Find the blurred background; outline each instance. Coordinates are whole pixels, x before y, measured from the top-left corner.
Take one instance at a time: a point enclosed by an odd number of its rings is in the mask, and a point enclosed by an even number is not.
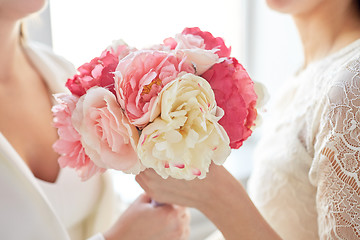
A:
[[[28,22],[28,33],[31,40],[43,42],[53,48],[56,53],[64,57],[77,67],[97,56],[115,39],[122,39],[130,45],[139,48],[159,43],[164,39],[179,33],[186,27],[199,27],[203,30],[211,32],[215,36],[223,37],[227,45],[232,47],[232,56],[236,57],[248,71],[253,80],[261,82],[266,86],[270,95],[270,100],[264,109],[271,107],[271,96],[276,95],[278,90],[282,85],[301,65],[303,59],[301,46],[296,30],[290,17],[274,12],[267,7],[265,0],[183,0],[179,1],[165,0],[133,0],[129,1],[109,0],[63,0],[59,1],[51,0],[45,10],[39,15],[30,18]],[[251,136],[239,150],[233,150],[225,165],[229,171],[245,184],[251,172],[252,166],[252,154],[257,141],[261,135],[261,127],[257,127]],[[135,181],[133,176],[113,171],[116,191],[124,201],[129,203],[137,197],[142,191]],[[192,209],[193,219],[192,240],[200,240],[216,228],[198,212]],[[262,116],[266,121],[266,113],[261,111]]]

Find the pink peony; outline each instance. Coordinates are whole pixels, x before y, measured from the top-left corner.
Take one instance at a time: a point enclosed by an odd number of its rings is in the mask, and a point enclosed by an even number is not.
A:
[[[95,86],[100,86],[108,89],[115,94],[114,89],[114,72],[119,60],[116,55],[114,55],[109,51],[105,50],[100,57],[94,58],[90,63],[86,63],[79,67],[78,70],[79,73],[72,78],[68,79],[66,86],[72,93],[78,96],[81,96],[85,94],[87,90]]]
[[[206,49],[206,46],[204,42],[204,39],[199,36],[194,35],[190,34],[177,34],[175,38],[175,40],[177,43],[175,50],[176,49],[194,49],[198,48],[206,50],[213,50],[211,49]]]
[[[177,46],[177,42],[174,38],[170,37],[171,38],[166,38],[163,42],[165,46],[167,46],[172,50],[174,50],[176,47]]]
[[[110,46],[108,46],[106,50],[110,52],[110,53],[118,58],[118,60],[120,60],[127,56],[130,52],[138,51],[136,50],[138,49],[129,47],[123,40],[114,40]],[[104,52],[106,52],[105,50]]]
[[[195,72],[196,75],[201,75],[216,63],[219,61],[219,56],[217,55],[218,49],[206,49],[206,46],[202,37],[190,34],[178,34],[173,38],[168,38],[164,40],[164,46],[170,48],[175,54],[180,56],[182,55],[186,58],[186,62],[193,65],[196,71]]]
[[[166,46],[172,50],[187,49],[194,49],[198,48],[206,50],[213,50],[211,49],[206,49],[206,46],[202,37],[193,35],[191,34],[176,34],[175,38],[169,37],[171,38],[167,38],[163,41],[163,45]]]
[[[216,53],[220,58],[225,57],[229,57],[231,52],[231,47],[227,48],[225,44],[223,39],[219,37],[214,37],[210,32],[202,31],[197,27],[193,27],[195,28],[185,28],[182,33],[184,35],[190,34],[192,35],[201,37],[204,41],[206,51],[207,50],[220,49]]]
[[[74,128],[71,121],[71,116],[74,109],[79,98],[73,95],[62,94],[58,94],[54,96],[58,103],[58,105],[55,105],[52,109],[54,116],[54,125],[58,130],[59,139],[54,143],[53,148],[60,156],[58,160],[59,164],[61,168],[68,167],[75,168],[83,181],[88,179],[95,174],[99,172],[104,172],[105,169],[97,167],[90,159],[86,154],[80,140],[80,135]]]
[[[198,76],[202,74],[211,68],[215,63],[219,62],[219,57],[211,51],[198,48],[194,48],[196,49],[183,49],[175,51],[175,53],[178,57],[182,57],[186,59],[186,63],[193,66],[195,70],[195,75],[199,75]]]
[[[254,84],[246,71],[240,63],[234,58],[229,58],[220,63],[215,64],[214,66],[202,75],[210,84],[215,94],[215,98],[218,105],[221,108],[225,111],[225,115],[219,122],[224,128],[230,139],[230,147],[235,149],[239,148],[242,144],[252,133],[251,128],[254,124],[257,114],[255,107],[257,99],[257,96],[254,90]]]
[[[84,147],[86,153],[97,166],[104,168],[110,168],[136,174],[142,169],[135,150],[138,142],[139,135],[137,129],[130,124],[116,100],[115,95],[106,89],[99,87],[88,89],[87,93],[80,98],[72,115],[72,121],[74,128],[81,134],[81,142]]]
[[[132,124],[140,128],[146,126],[149,122],[154,120],[160,113],[160,108],[158,102],[158,95],[164,86],[175,79],[179,73],[184,72],[194,73],[193,65],[185,63],[186,58],[183,56],[177,56],[173,54],[160,51],[143,50],[131,53],[125,58],[119,62],[115,76],[115,90],[121,106],[125,111],[128,118]]]

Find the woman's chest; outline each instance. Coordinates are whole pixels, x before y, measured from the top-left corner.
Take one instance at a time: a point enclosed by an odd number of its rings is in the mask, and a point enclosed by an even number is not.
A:
[[[30,168],[35,176],[46,181],[53,182],[56,180],[59,169],[57,161],[57,155],[52,149],[52,144],[57,140],[57,134],[55,129],[52,125],[51,102],[50,97],[45,87],[42,87],[27,91],[26,89],[17,91],[10,90],[5,94],[1,94],[0,99],[0,130],[7,139]]]
[[[318,115],[323,105],[322,102],[324,100],[323,93],[319,90],[321,87],[315,77],[308,76],[303,78],[297,79],[282,90],[274,99],[272,106],[267,117],[264,122],[262,136],[257,148],[255,155],[256,162],[266,163],[279,170],[294,176],[300,174],[300,178],[307,182],[307,175],[312,163],[314,155],[314,144],[320,119]]]

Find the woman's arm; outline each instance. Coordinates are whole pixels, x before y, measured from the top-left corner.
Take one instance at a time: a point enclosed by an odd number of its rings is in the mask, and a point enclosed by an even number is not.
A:
[[[206,178],[201,180],[197,179],[190,181],[169,178],[165,180],[160,177],[152,170],[147,170],[138,175],[136,179],[141,186],[151,197],[157,201],[165,203],[170,203],[197,208],[207,216],[219,229],[227,240],[250,239],[281,239],[264,219],[253,204],[242,185],[222,166],[218,166],[213,164]]]

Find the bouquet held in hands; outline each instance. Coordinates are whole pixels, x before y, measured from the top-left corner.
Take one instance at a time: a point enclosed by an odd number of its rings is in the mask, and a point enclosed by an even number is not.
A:
[[[137,174],[147,168],[151,168],[164,178],[171,177],[188,180],[205,177],[212,162],[218,165],[222,165],[230,153],[231,148],[238,149],[251,134],[257,114],[256,108],[257,96],[254,89],[254,83],[240,63],[230,55],[230,48],[226,47],[222,38],[215,38],[211,33],[202,31],[198,28],[187,28],[173,38],[166,38],[163,43],[149,48],[140,50],[130,47],[122,41],[116,41],[99,56],[79,67],[76,75],[67,81],[66,86],[72,94],[56,94],[57,105],[53,106],[54,124],[58,131],[59,138],[53,147],[59,155],[60,166],[75,168],[82,180],[86,180],[95,174],[101,173],[110,168],[133,174]]]

